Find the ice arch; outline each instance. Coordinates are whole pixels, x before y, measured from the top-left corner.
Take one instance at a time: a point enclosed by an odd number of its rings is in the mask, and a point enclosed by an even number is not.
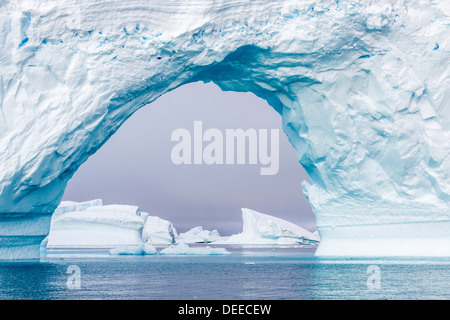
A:
[[[302,186],[313,207],[322,239],[318,255],[450,255],[450,215],[448,203],[450,192],[449,130],[450,124],[449,20],[450,10],[447,4],[437,1],[393,1],[382,5],[341,1],[166,1],[162,2],[120,1],[5,1],[0,4],[0,213],[0,257],[30,257],[36,254],[36,245],[48,230],[49,217],[61,198],[67,181],[82,163],[104,143],[133,112],[171,90],[191,81],[213,81],[225,90],[250,91],[264,99],[282,115],[284,129],[314,184]]]

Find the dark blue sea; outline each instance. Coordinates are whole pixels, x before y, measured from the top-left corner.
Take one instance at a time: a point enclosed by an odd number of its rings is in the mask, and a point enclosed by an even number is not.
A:
[[[362,299],[450,299],[450,259],[388,259],[320,259],[314,256],[314,249],[301,247],[272,248],[268,247],[227,247],[231,255],[191,256],[166,256],[162,255],[144,256],[111,256],[105,252],[49,252],[38,261],[0,262],[0,299],[56,300],[75,299],[158,299],[171,300],[186,299],[229,300],[276,299],[298,300],[333,299],[345,300]]]

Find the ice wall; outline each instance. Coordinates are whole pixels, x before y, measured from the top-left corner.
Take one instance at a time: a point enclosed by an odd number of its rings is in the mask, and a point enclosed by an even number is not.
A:
[[[101,205],[101,200],[80,203],[69,206],[58,206],[57,211],[71,208],[72,210],[59,215],[53,216],[47,244],[46,245],[47,249],[77,249],[81,248],[88,249],[113,248],[119,246],[136,246],[142,244],[142,231],[144,227],[144,218],[140,216],[140,210],[138,206],[120,205]]]
[[[97,150],[135,111],[173,89],[192,81],[213,81],[224,90],[249,91],[266,100],[282,117],[283,127],[314,185],[303,185],[315,213],[322,241],[318,255],[348,255],[359,250],[336,245],[344,237],[351,236],[349,243],[380,239],[380,230],[390,231],[393,239],[403,239],[405,250],[392,252],[388,246],[383,246],[382,254],[429,254],[425,247],[417,248],[410,240],[421,234],[420,243],[433,244],[437,255],[450,255],[449,212],[450,187],[449,134],[450,120],[449,3],[437,0],[387,1],[293,1],[198,1],[177,0],[138,2],[127,0],[103,2],[67,0],[63,1],[7,0],[0,3],[0,209],[1,216],[0,241],[2,248],[20,246],[27,225],[34,225],[36,217],[49,216],[59,203],[68,180],[85,160]],[[366,254],[380,254],[373,246],[367,246]],[[36,234],[45,234],[49,226],[43,226]],[[10,257],[8,249],[2,249],[1,257]]]

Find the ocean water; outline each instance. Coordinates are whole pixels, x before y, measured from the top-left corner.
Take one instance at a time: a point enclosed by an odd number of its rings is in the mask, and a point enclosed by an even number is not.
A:
[[[111,256],[104,252],[49,252],[38,261],[0,262],[0,299],[144,299],[187,300],[204,299],[211,300],[272,299],[276,300],[323,299],[450,299],[450,259],[320,259],[314,256],[314,249],[295,247],[278,248],[262,247],[227,247],[231,255],[201,256]]]

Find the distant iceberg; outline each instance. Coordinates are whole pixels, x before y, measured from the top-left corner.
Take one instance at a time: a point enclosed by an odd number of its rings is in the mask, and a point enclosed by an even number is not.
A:
[[[46,249],[73,248],[109,248],[122,246],[137,246],[143,243],[141,235],[144,224],[144,218],[140,216],[140,212],[139,208],[135,206],[117,205],[101,205],[101,201],[90,201],[92,202],[72,203],[65,203],[56,210],[58,214],[52,218]]]
[[[167,255],[221,255],[232,254],[224,248],[215,248],[207,246],[205,247],[189,247],[186,243],[181,243],[176,245],[172,245],[160,251],[160,254]]]
[[[320,240],[317,232],[312,233],[305,229],[288,221],[252,210],[244,208],[242,210],[243,229],[241,233],[226,237],[222,237],[217,230],[204,230],[202,226],[195,227],[186,232],[178,234],[172,222],[156,216],[150,216],[147,212],[142,212],[138,206],[126,205],[103,205],[101,199],[83,202],[64,201],[56,210],[56,214],[52,218],[49,236],[41,243],[41,251],[47,249],[109,249],[111,255],[133,255],[156,254],[157,252],[154,246],[165,246],[160,254],[228,254],[227,250],[222,248],[198,247],[191,248],[187,244],[201,243],[259,245],[299,245],[317,244]]]
[[[231,244],[258,244],[275,245],[300,244],[304,245],[309,244],[318,244],[320,240],[318,233],[312,233],[301,227],[285,220],[269,215],[265,214],[246,208],[242,208],[243,231],[241,233],[233,235],[221,242]]]
[[[147,213],[143,213],[146,220],[143,229],[142,234],[142,238],[144,242],[148,242],[152,244],[161,245],[169,245],[174,244],[178,235],[176,230],[171,222],[156,216],[151,216]]]
[[[136,246],[123,246],[114,248],[109,250],[110,255],[153,255],[157,254],[157,252],[156,248],[152,245],[148,243],[144,243]]]
[[[146,212],[142,212],[138,206],[128,205],[104,205],[101,199],[83,202],[63,201],[57,208],[52,218],[49,234],[41,244],[41,250],[50,249],[96,248],[111,249],[111,254],[153,254],[157,253],[152,249],[153,245],[162,245],[167,246],[175,243],[178,235],[176,230],[171,222],[156,216],[151,216]]]
[[[202,226],[197,226],[184,233],[180,233],[176,240],[177,243],[207,243],[221,240],[222,238],[217,230],[208,231],[210,230],[204,230]]]

